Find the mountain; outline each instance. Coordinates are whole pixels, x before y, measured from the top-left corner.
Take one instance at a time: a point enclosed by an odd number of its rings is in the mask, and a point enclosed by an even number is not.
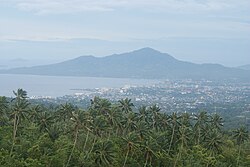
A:
[[[121,54],[116,54],[109,56],[104,57],[84,56],[79,57],[74,59],[59,63],[55,64],[39,66],[19,68],[4,70],[0,71],[0,73],[11,74],[30,74],[39,75],[72,76],[104,77],[123,78],[136,78],[159,79],[209,79],[213,80],[222,79],[250,79],[250,77],[247,72],[247,71],[235,68],[231,68],[225,67],[221,65],[215,64],[196,64],[188,62],[180,61],[169,55],[150,48],[144,48],[130,52]]]
[[[245,70],[250,70],[250,64],[248,64],[246,65],[240,66],[237,68]]]
[[[15,59],[9,60],[12,62],[27,62],[28,60],[20,58]]]

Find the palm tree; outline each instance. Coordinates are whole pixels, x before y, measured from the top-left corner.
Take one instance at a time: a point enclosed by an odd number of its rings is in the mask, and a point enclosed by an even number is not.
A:
[[[181,125],[187,127],[191,127],[192,126],[190,121],[191,119],[190,114],[186,112],[184,112],[183,114],[182,112],[180,119]]]
[[[100,137],[102,137],[108,129],[109,128],[108,121],[105,119],[107,118],[102,115],[101,115],[97,116],[97,117],[93,119],[93,123],[92,130],[95,136]]]
[[[160,150],[167,154],[167,150],[169,149],[170,137],[169,138],[170,133],[167,131],[162,131],[164,132],[159,132],[156,134],[152,133],[151,137],[152,136],[155,136],[156,142],[159,143],[157,144],[161,146]]]
[[[93,111],[98,112],[95,114],[97,114],[100,115],[98,114],[106,115],[107,113],[111,108],[111,102],[110,104],[109,100],[100,98],[99,97],[95,97],[93,101],[92,99],[91,109],[93,109]]]
[[[30,106],[29,113],[29,121],[34,122],[38,120],[37,116],[39,116],[37,115],[43,111],[43,110],[41,106],[40,105],[36,105],[31,107]]]
[[[148,120],[148,111],[146,106],[141,106],[141,108],[140,106],[138,110],[139,112],[139,120],[142,121],[147,122]]]
[[[179,135],[177,143],[181,143],[180,144],[179,150],[174,163],[174,166],[176,166],[179,159],[181,159],[182,154],[186,147],[188,147],[188,144],[190,140],[191,131],[191,127],[190,116],[189,114],[185,112],[186,113],[182,113],[180,117],[180,123],[181,125],[179,129]]]
[[[122,139],[126,146],[126,150],[127,150],[126,152],[125,159],[123,163],[123,167],[125,167],[129,154],[130,153],[132,152],[138,147],[137,142],[137,135],[134,133],[130,133],[124,137],[122,137]]]
[[[124,133],[127,133],[135,130],[137,125],[137,115],[135,113],[131,112],[130,111],[127,115],[126,113],[124,120],[122,120],[122,125],[123,125],[125,129]]]
[[[11,149],[10,154],[11,155],[15,144],[17,132],[18,124],[19,126],[20,121],[26,117],[26,115],[24,115],[28,112],[27,108],[28,110],[29,103],[27,99],[27,92],[22,89],[18,89],[17,92],[13,91],[16,97],[12,99],[12,102],[14,102],[13,109],[12,107],[12,112],[11,116],[13,117],[13,141]]]
[[[40,132],[48,132],[48,130],[50,126],[54,121],[54,119],[51,115],[51,113],[44,111],[42,112],[37,113],[37,114],[36,118],[37,116],[36,122],[38,125]]]
[[[185,124],[181,124],[181,127],[179,129],[179,137],[178,142],[180,142],[180,146],[178,154],[176,158],[174,166],[176,166],[178,160],[181,159],[182,153],[183,152],[185,148],[187,148],[190,142],[191,130],[191,128],[186,126]]]
[[[59,118],[63,120],[65,122],[71,118],[72,117],[72,113],[77,109],[70,103],[68,103],[60,105],[58,113],[59,114]]]
[[[216,114],[212,115],[211,120],[212,127],[218,130],[220,130],[223,125],[223,121],[224,122],[222,118],[221,116],[220,118],[220,114],[219,116],[216,112]]]
[[[132,111],[132,107],[134,107],[134,105],[131,101],[131,99],[125,98],[127,99],[122,99],[118,101],[120,103],[119,106],[123,112],[128,113]]]
[[[75,108],[71,103],[67,103],[60,105],[58,110],[57,111],[57,119],[59,119],[59,121],[63,121],[63,126],[64,124],[63,129],[66,134],[68,132],[68,128],[67,130],[69,123],[71,116],[72,118],[72,113],[76,110],[76,106]]]
[[[136,134],[138,134],[138,135],[140,139],[140,140],[144,140],[150,133],[150,128],[147,123],[143,121],[140,121],[136,123],[135,130]]]
[[[92,144],[92,145],[86,156],[86,157],[90,157],[89,156],[92,152],[97,141],[98,136],[100,138],[104,137],[103,136],[103,135],[108,128],[108,125],[106,120],[104,116],[102,115],[98,115],[100,116],[95,117],[93,120],[91,132],[94,134],[94,138]]]
[[[16,97],[13,99],[12,100],[12,101],[17,100],[24,100],[28,98],[27,96],[27,92],[24,90],[19,88],[16,92],[14,90],[13,92]]]
[[[103,141],[97,142],[94,146],[93,150],[95,161],[95,163],[99,166],[111,166],[115,161],[115,150],[113,142],[109,140],[105,140],[107,141]]]
[[[122,120],[121,116],[122,116],[121,110],[117,107],[112,107],[109,111],[108,109],[107,115],[106,115],[108,123],[113,130],[113,134],[115,132],[117,135],[119,131],[121,134],[122,129],[121,118]]]
[[[213,155],[220,152],[221,151],[221,147],[223,142],[222,141],[222,137],[217,130],[214,129],[210,132],[209,132],[206,138],[205,142],[205,146],[210,150],[211,150]]]
[[[93,131],[90,129],[93,129],[93,119],[92,115],[88,112],[84,111],[80,116],[81,116],[82,124],[82,128],[86,130],[87,130],[87,132],[83,148],[84,151],[85,149],[88,141],[89,135],[89,133]]]
[[[149,163],[150,167],[152,165],[152,161],[153,157],[157,157],[156,151],[159,150],[159,146],[155,139],[150,136],[149,139],[145,140],[144,141],[140,146],[141,146],[143,150],[142,150],[144,153],[145,160],[144,167],[146,167]]]
[[[154,105],[149,108],[149,112],[151,113],[152,117],[152,128],[157,130],[161,127],[159,126],[160,124],[160,116],[161,118],[160,114],[160,110],[161,110],[156,104]]]
[[[204,130],[207,125],[208,121],[209,116],[208,118],[207,112],[203,111],[201,112],[197,115],[194,115],[194,120],[196,121],[194,125],[195,132],[195,136],[194,136],[196,140],[196,144],[200,145],[198,144],[200,144],[201,134],[202,136],[201,132],[203,128]]]
[[[162,131],[165,131],[170,128],[170,118],[168,114],[164,113],[163,113],[160,118],[160,122],[159,120],[160,125],[159,125]]]
[[[81,127],[83,119],[82,121],[83,116],[82,118],[83,112],[80,110],[78,110],[72,113],[72,117],[69,119],[71,120],[73,124],[74,140],[73,146],[70,154],[68,158],[67,164],[65,166],[67,167],[69,164],[73,153],[76,146],[77,141],[80,127]]]
[[[62,131],[61,125],[59,123],[55,123],[53,124],[50,126],[49,126],[47,131],[49,135],[49,136],[53,142],[58,138],[59,138],[60,135]]]
[[[170,117],[170,121],[172,130],[170,144],[169,143],[168,155],[170,151],[173,143],[173,140],[176,135],[176,133],[175,133],[177,130],[180,124],[179,119],[180,118],[175,111]]]
[[[241,127],[233,131],[234,135],[232,136],[236,139],[238,146],[239,144],[239,151],[238,155],[237,164],[239,167],[239,162],[241,151],[241,147],[244,142],[248,140],[249,140],[249,134],[247,129],[246,128],[246,127],[241,126]]]
[[[236,139],[238,145],[241,145],[242,144],[249,139],[249,136],[247,128],[243,126],[241,126],[241,127],[233,131],[234,133],[233,137]]]

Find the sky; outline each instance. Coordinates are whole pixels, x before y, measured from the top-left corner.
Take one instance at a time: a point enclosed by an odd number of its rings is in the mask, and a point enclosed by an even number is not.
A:
[[[250,0],[0,0],[0,68],[7,68],[24,65],[28,66],[42,64],[54,63],[84,55],[105,56],[116,53],[128,52],[134,50],[145,47],[151,47],[162,52],[168,53],[177,59],[197,63],[218,63],[227,66],[234,67],[250,63]]]

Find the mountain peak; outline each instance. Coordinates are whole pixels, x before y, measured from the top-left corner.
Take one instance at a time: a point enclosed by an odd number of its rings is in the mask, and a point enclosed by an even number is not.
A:
[[[85,56],[80,56],[75,59],[80,58],[80,59],[83,58],[94,58],[94,56],[92,55],[83,55]]]
[[[163,62],[161,61],[170,62],[176,61],[176,59],[170,55],[166,53],[163,53],[159,51],[149,47],[144,47],[146,48],[137,49],[139,50],[134,50],[134,51],[123,54],[123,55],[127,55],[125,56],[130,57],[137,58],[137,61],[147,61],[145,60],[152,61],[158,61]]]
[[[137,50],[132,51],[135,52],[151,53],[162,53],[160,52],[159,51],[149,47],[145,47]]]

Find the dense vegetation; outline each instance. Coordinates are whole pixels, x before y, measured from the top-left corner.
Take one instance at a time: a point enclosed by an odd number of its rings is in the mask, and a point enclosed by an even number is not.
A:
[[[18,89],[13,99],[9,100],[5,97],[0,97],[0,166],[9,167],[20,167],[24,166],[31,167],[49,166],[53,167],[70,166],[96,166],[137,167],[142,166],[146,167],[153,166],[182,166],[189,167],[212,166],[224,167],[233,166],[250,166],[250,151],[249,134],[246,128],[242,127],[232,130],[223,130],[223,119],[217,114],[211,115],[204,111],[191,115],[187,113],[177,113],[167,114],[156,105],[147,107],[143,106],[136,110],[130,99],[123,99],[113,104],[106,99],[102,99],[97,97],[92,100],[90,106],[86,109],[82,109],[68,103],[54,107],[46,107],[42,105],[29,104],[26,91]]]

